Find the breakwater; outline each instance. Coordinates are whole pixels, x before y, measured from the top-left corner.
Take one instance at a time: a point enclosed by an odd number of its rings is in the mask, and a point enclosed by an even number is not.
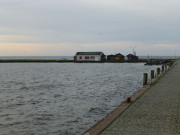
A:
[[[119,135],[119,133],[124,134],[142,134],[157,135],[162,134],[162,135],[166,134],[171,135],[178,135],[180,132],[180,118],[179,120],[180,112],[180,107],[179,109],[180,103],[180,83],[179,85],[180,78],[179,80],[180,72],[180,61],[178,61],[174,68],[158,81],[158,83],[149,89],[148,90],[142,97],[134,103],[121,115],[110,125],[99,134],[102,135],[107,135],[111,134],[115,135]]]
[[[144,59],[140,59],[136,61],[130,61],[126,60],[122,61],[110,61],[106,60],[102,61],[77,61],[66,59],[59,59],[61,60],[55,59],[0,59],[0,63],[147,63],[147,65],[155,65],[157,64],[149,63],[147,62],[150,60]],[[151,61],[161,61],[157,59],[155,60],[152,59]],[[171,61],[173,60],[168,60]]]
[[[155,88],[153,86],[174,66],[174,63],[172,63],[168,66],[170,67],[164,66],[160,69],[159,66],[156,70],[156,75],[153,69],[150,73],[151,78],[149,82],[147,81],[148,75],[147,73],[144,73],[143,78],[143,87],[136,92],[131,96],[127,98],[124,102],[105,117],[85,132],[83,135],[107,135],[114,134],[112,135],[127,134],[151,134],[152,129],[154,131],[153,135],[159,135],[161,132],[161,130],[164,130],[164,133],[170,133],[168,134],[176,133],[180,132],[180,130],[168,128],[168,129],[165,128],[169,126],[166,125],[172,126],[170,122],[165,124],[166,126],[161,126],[165,123],[163,117],[161,117],[161,114],[169,114],[169,111],[165,110],[167,109],[171,110],[171,108],[165,108],[168,106],[172,104],[172,102],[175,106],[176,112],[170,111],[171,112],[172,116],[168,118],[167,117],[167,121],[171,119],[176,115],[178,118],[177,111],[178,113],[180,111],[176,105],[175,99],[173,98],[178,99],[180,95],[179,87],[180,88],[178,80],[176,79],[177,75],[175,75],[176,71],[174,71],[174,74],[169,78],[164,79],[165,81],[166,82],[161,81],[161,85],[160,86]],[[149,98],[143,96],[150,91],[154,88],[155,90],[154,95],[150,95]],[[149,118],[149,119],[153,119],[150,117],[157,117],[158,121],[157,123],[156,119],[151,120],[151,124],[147,118],[147,113]],[[179,127],[177,124],[177,119],[175,118],[174,120],[173,127]],[[175,88],[174,92],[178,93],[176,96],[172,94],[171,89],[172,86],[174,88]],[[156,113],[156,108],[160,108],[158,113],[157,111]],[[160,104],[163,102],[167,102],[166,103],[165,105]],[[153,127],[148,125],[155,125],[153,124],[157,124],[157,125]],[[172,100],[174,102],[167,101],[166,99]],[[171,79],[176,82],[171,83]],[[141,102],[141,97],[145,98]],[[168,88],[169,82],[171,87],[170,88],[169,86]],[[138,113],[136,114],[136,110],[138,110]],[[180,65],[180,61],[178,65],[179,67]],[[176,67],[176,70],[178,70],[178,67]],[[172,112],[176,113],[174,115]],[[160,115],[159,117],[155,115]],[[159,128],[160,125],[162,128]],[[164,106],[163,108],[160,106]],[[146,111],[146,115],[144,111]],[[165,94],[163,93],[166,92]],[[174,98],[172,97],[175,96]],[[161,100],[156,100],[159,99]],[[138,105],[133,105],[136,104]],[[138,122],[140,121],[141,123]]]

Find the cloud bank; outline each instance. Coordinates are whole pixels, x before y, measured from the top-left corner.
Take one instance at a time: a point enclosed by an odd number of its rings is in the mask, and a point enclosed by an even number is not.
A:
[[[179,37],[180,33],[180,19],[179,15],[180,9],[178,6],[180,1],[176,0],[150,0],[152,1],[144,0],[98,0],[67,0],[33,0],[29,1],[19,0],[1,0],[0,3],[0,55],[72,55],[77,51],[103,51],[111,54],[118,52],[127,53],[131,52],[130,46],[136,46],[137,54],[142,55],[174,55],[175,51],[180,56],[180,41]],[[17,48],[12,53],[12,49],[15,45]],[[33,52],[33,47],[36,48]]]

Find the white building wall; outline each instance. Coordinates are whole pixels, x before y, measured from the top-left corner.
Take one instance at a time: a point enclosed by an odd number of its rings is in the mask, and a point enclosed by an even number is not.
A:
[[[76,58],[77,56],[77,61],[101,61],[101,55],[77,55]],[[89,59],[86,59],[86,57],[89,57]],[[82,59],[80,59],[81,56]],[[93,58],[92,59],[92,57],[93,57]]]

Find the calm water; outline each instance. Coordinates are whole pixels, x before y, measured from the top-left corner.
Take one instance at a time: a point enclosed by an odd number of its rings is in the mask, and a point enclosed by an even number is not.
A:
[[[0,56],[0,59],[55,59],[59,60],[63,59],[72,60],[74,59],[74,56]]]
[[[63,59],[72,60],[75,58],[72,56],[0,56],[0,59],[56,59],[60,60]],[[138,56],[139,59],[179,59],[180,57],[180,56]]]
[[[142,73],[148,72],[152,69],[156,69],[156,66],[144,66],[144,64],[120,63],[104,63],[100,64],[94,63],[46,63],[11,63],[13,64],[0,63],[0,134],[3,135],[76,135],[80,134],[97,122],[116,107],[129,96],[133,94],[138,88],[142,86]]]

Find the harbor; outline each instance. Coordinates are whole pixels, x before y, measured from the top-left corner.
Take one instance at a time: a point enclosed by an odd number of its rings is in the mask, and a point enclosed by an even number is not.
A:
[[[6,135],[12,134],[15,135],[26,135],[30,133],[38,135],[46,134],[55,135],[79,135],[96,123],[117,107],[125,100],[135,92],[142,86],[142,80],[143,82],[142,74],[155,69],[161,66],[144,66],[144,63],[0,63],[0,81],[1,87],[0,91],[1,93],[0,97],[1,109],[0,118],[1,124],[0,128],[1,134]]]
[[[180,8],[180,0],[162,1],[153,0],[149,1],[140,0],[136,1],[130,0],[92,0],[88,1],[82,0],[42,0],[36,1],[32,0],[28,1],[22,0],[0,0],[0,81],[0,135],[180,135],[180,37],[180,20],[179,16]]]
[[[164,68],[161,69],[161,75],[157,73],[155,79],[152,79],[149,83],[143,82],[145,83],[144,87],[137,91],[134,95],[130,97],[125,101],[118,107],[104,118],[83,134],[84,135],[127,135],[132,134],[161,135],[159,134],[166,135],[164,134],[171,135],[175,135],[180,134],[180,124],[179,126],[180,121],[179,117],[180,117],[180,89],[179,79],[180,73],[180,61],[178,61],[174,66],[170,65],[170,69]],[[160,70],[157,67],[157,72]]]
[[[156,65],[163,65],[168,64],[172,62],[176,59],[178,58],[174,57],[166,57],[168,56],[156,57],[152,58],[143,56],[137,56],[135,51],[133,51],[133,54],[123,55],[120,53],[118,53],[114,55],[106,55],[102,52],[78,52],[73,56],[56,56],[52,57],[44,56],[37,56],[31,57],[33,56],[19,57],[0,57],[0,63],[146,63],[144,64],[149,66]]]
[[[135,61],[126,60],[120,61],[122,60],[111,60],[95,61],[85,61],[87,60],[81,61],[77,61],[69,59],[0,59],[0,63],[146,63],[144,64],[150,66],[155,65],[159,65],[166,64],[171,63],[169,62],[176,60],[174,59],[164,59],[165,62],[166,60],[166,63],[161,62],[162,60],[163,59],[150,59],[152,60],[144,59],[139,59]],[[149,62],[149,61],[153,61],[154,62]]]

